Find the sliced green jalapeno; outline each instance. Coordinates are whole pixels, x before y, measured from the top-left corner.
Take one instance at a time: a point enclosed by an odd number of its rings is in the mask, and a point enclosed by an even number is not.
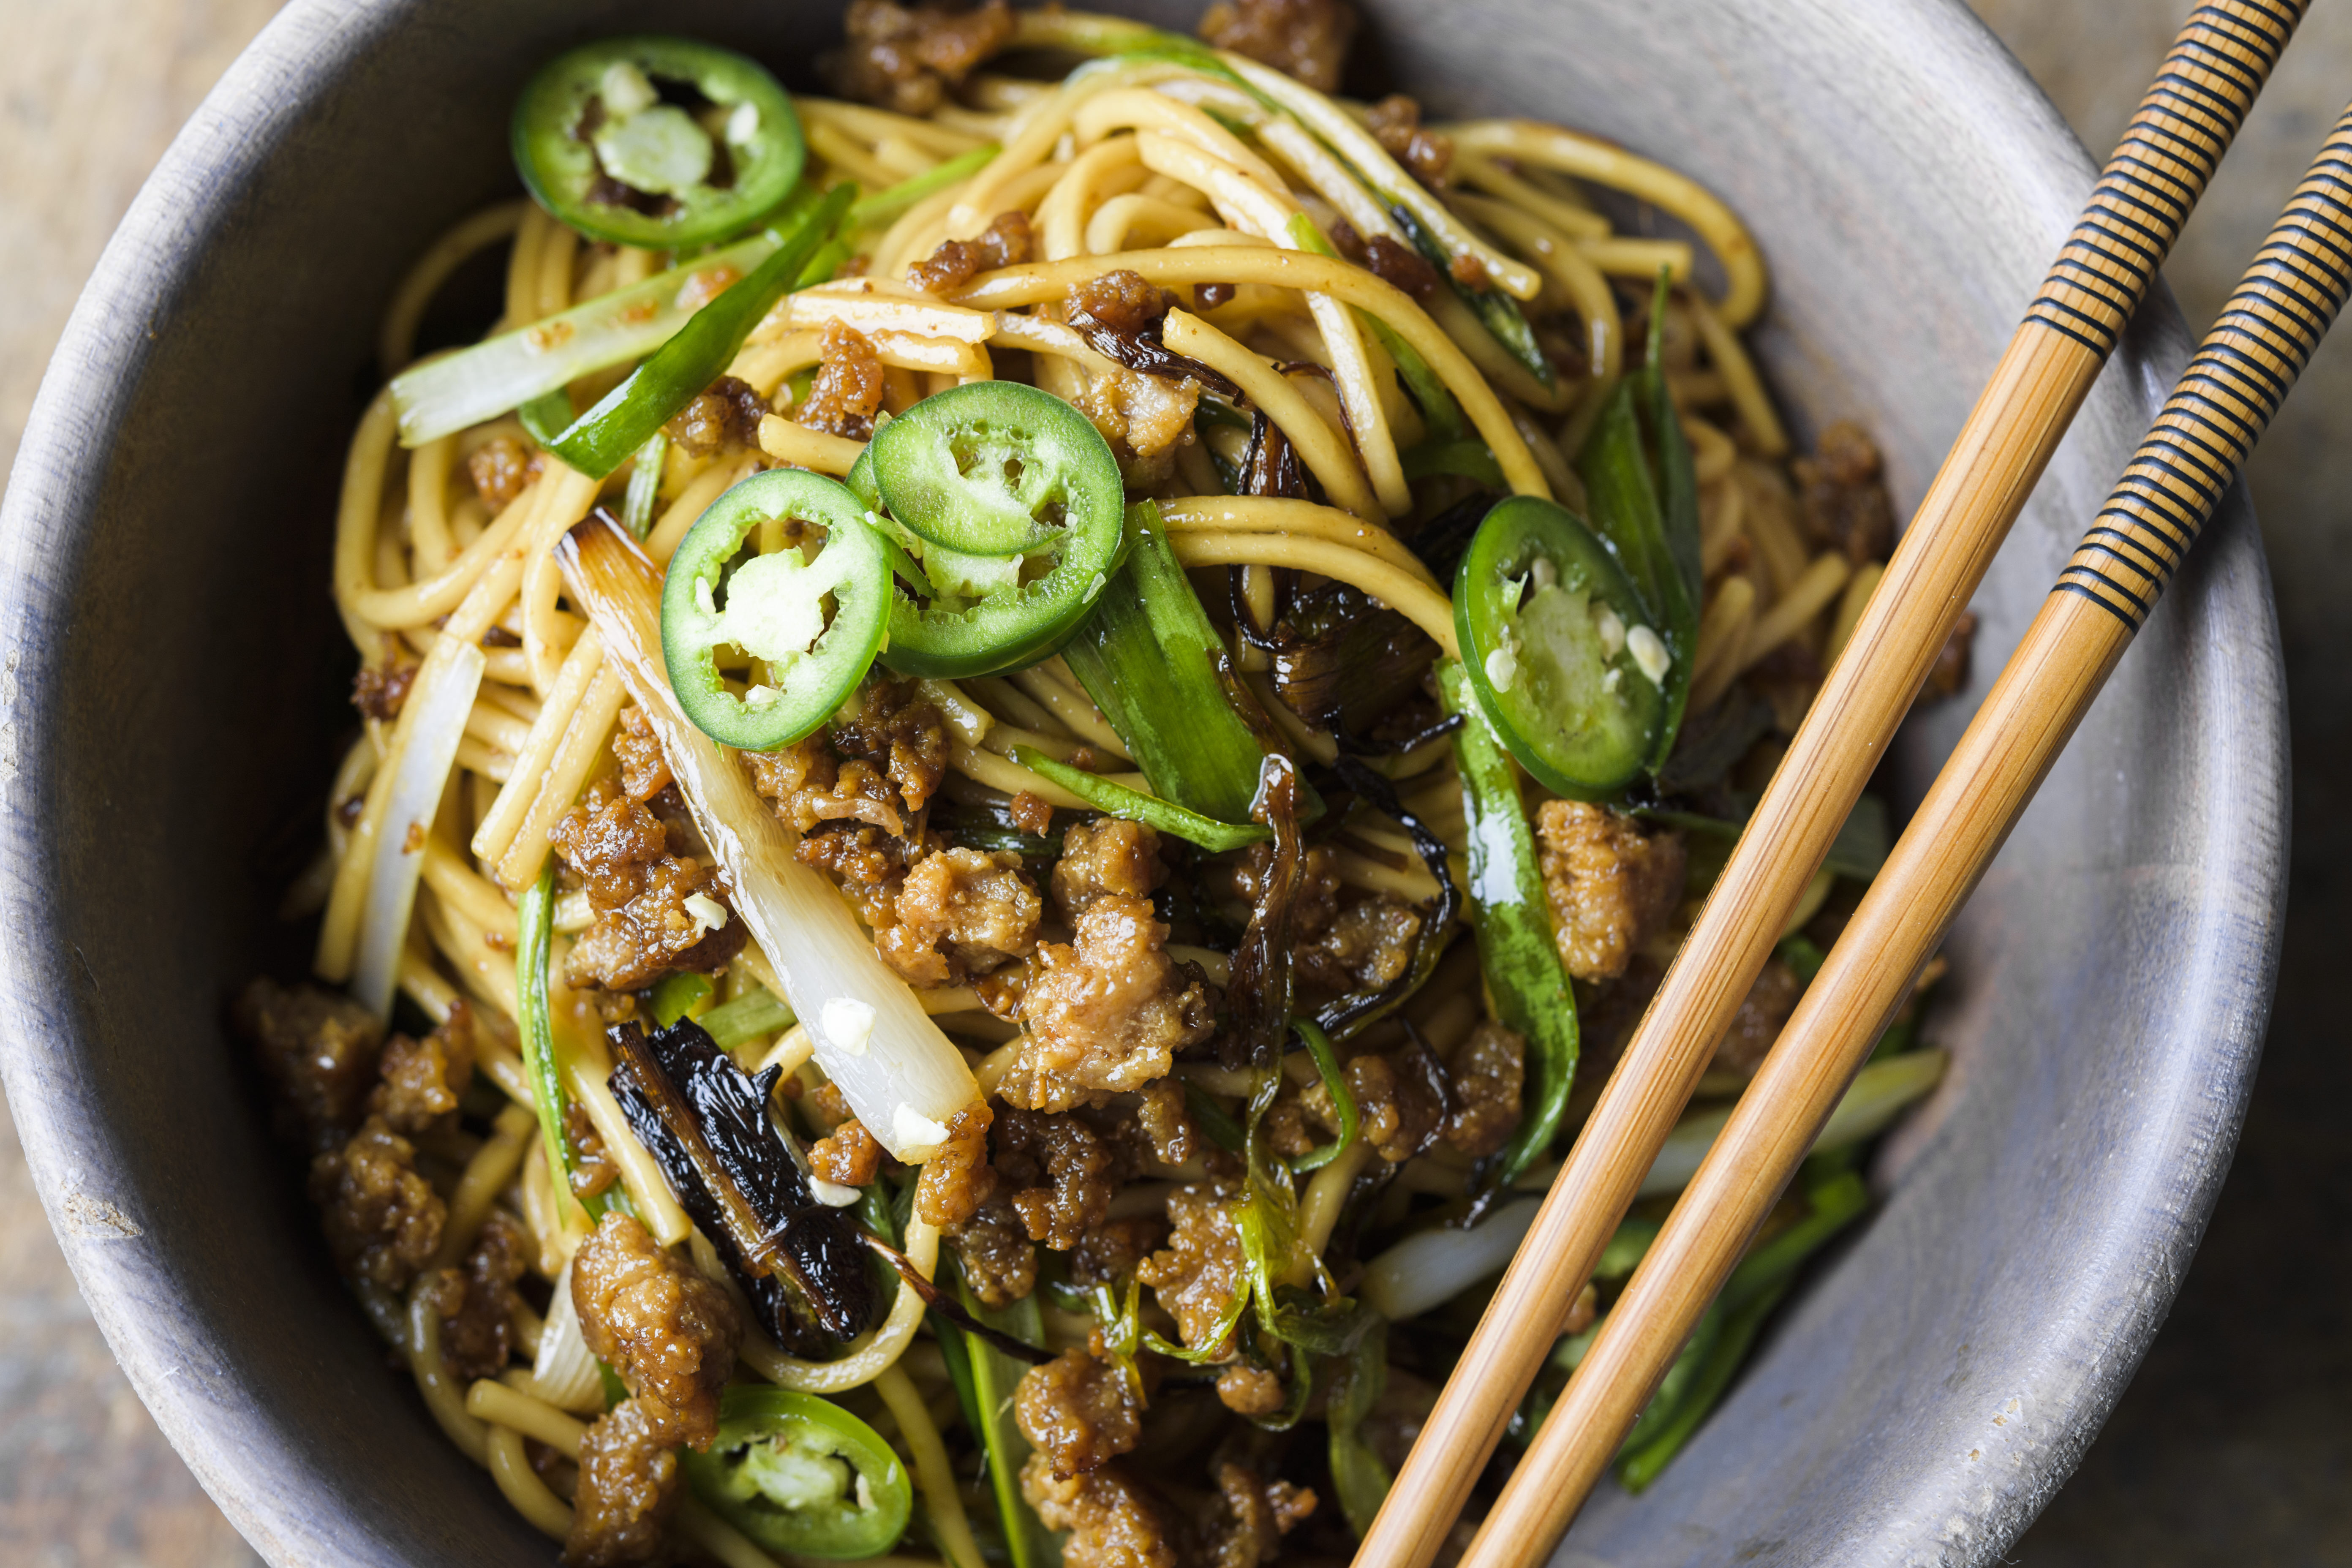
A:
[[[889,612],[889,571],[882,542],[866,521],[866,510],[842,483],[804,470],[785,468],[755,474],[719,497],[688,531],[670,561],[664,590],[662,629],[667,674],[687,718],[716,740],[741,750],[768,751],[797,741],[825,722],[866,673],[880,646]],[[720,674],[718,650],[731,646],[757,661],[740,694]],[[745,547],[772,523],[787,542],[764,552]],[[822,542],[810,538],[807,524],[823,528]]]
[[[606,39],[568,51],[548,63],[529,81],[517,106],[511,131],[514,161],[530,194],[557,218],[593,237],[648,248],[674,249],[712,241],[750,227],[783,200],[800,175],[806,156],[796,115],[786,90],[758,63],[731,51],[675,37],[638,36]]]
[[[906,675],[955,679],[992,674],[1026,666],[1056,651],[1086,619],[1124,558],[1123,487],[1107,444],[1081,415],[1052,396],[1018,383],[986,383],[951,389],[925,400],[883,426],[845,480],[873,514],[891,550],[893,569],[904,584],[892,595],[886,664]],[[1044,500],[1033,516],[1043,541],[1027,550],[992,554],[944,542],[918,531],[904,514],[880,515],[891,493],[879,476],[886,436],[908,426],[917,447],[899,463],[900,471],[922,468],[921,433],[961,427],[952,409],[935,425],[926,408],[970,394],[982,395],[997,410],[1026,411],[1028,419],[990,418],[1000,466],[1019,452],[1013,440],[1020,430],[1055,429],[1023,463],[1023,478]],[[915,486],[915,508],[926,507],[924,497],[985,489],[960,474],[938,487]],[[1076,477],[1048,485],[1040,476],[1063,456]],[[1030,399],[1059,410],[1084,429],[1084,437],[1060,424],[1060,415],[1039,411]],[[936,468],[951,468],[955,461],[943,443],[929,461]],[[958,532],[933,512],[933,533]],[[1012,506],[1010,480],[996,500]]]
[[[890,1549],[904,1532],[912,1507],[912,1487],[906,1467],[870,1426],[823,1398],[773,1387],[735,1386],[722,1395],[718,1433],[706,1453],[682,1448],[679,1458],[695,1497],[735,1528],[769,1551],[830,1559],[870,1558]]]
[[[1465,663],[1480,708],[1507,748],[1535,778],[1558,794],[1583,799],[1605,798],[1631,781],[1650,760],[1667,715],[1671,655],[1634,588],[1607,546],[1570,512],[1549,500],[1521,495],[1500,501],[1487,513],[1458,568],[1453,600]]]
[[[1066,401],[1018,382],[989,381],[968,384],[927,397],[879,430],[872,442],[875,480],[893,518],[927,542],[972,555],[1006,556],[1036,552],[1063,533],[1118,532],[1125,497],[1116,458],[1093,423]]]

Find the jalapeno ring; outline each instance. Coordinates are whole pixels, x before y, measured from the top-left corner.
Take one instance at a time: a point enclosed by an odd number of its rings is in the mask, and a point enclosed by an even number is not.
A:
[[[689,1486],[702,1503],[769,1551],[811,1557],[845,1560],[875,1556],[891,1548],[904,1532],[912,1510],[912,1485],[905,1466],[877,1433],[850,1412],[817,1396],[773,1387],[735,1386],[722,1395],[718,1433],[705,1453],[686,1447],[679,1456]]]
[[[742,751],[768,751],[792,743],[821,727],[863,678],[881,644],[890,611],[889,570],[882,542],[866,521],[866,510],[840,482],[807,471],[785,468],[762,472],[741,481],[711,504],[682,540],[669,564],[663,596],[662,634],[668,679],[688,718],[714,739]],[[826,535],[812,559],[805,542],[789,537],[780,547],[737,561],[756,529],[775,522],[819,524]],[[719,672],[718,649],[737,647],[765,666],[764,676],[739,697]]]
[[[798,180],[806,157],[799,123],[789,95],[766,69],[742,55],[698,42],[664,36],[629,36],[593,42],[561,54],[535,73],[518,101],[511,128],[513,159],[529,191],[554,216],[592,237],[643,247],[674,249],[716,240],[748,228],[782,203]]]

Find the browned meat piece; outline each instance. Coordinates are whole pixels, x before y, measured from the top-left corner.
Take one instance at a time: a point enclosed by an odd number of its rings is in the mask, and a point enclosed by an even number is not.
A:
[[[1023,870],[1017,851],[986,852],[956,847],[923,858],[908,872],[896,898],[897,926],[877,932],[877,952],[913,984],[931,986],[958,984],[1034,952],[1043,908],[1035,885]]]
[[[581,1245],[573,1258],[572,1291],[583,1338],[592,1352],[612,1365],[634,1395],[650,1433],[660,1442],[707,1447],[717,1430],[719,1396],[733,1369],[741,1322],[726,1292],[683,1260],[658,1247],[635,1219],[614,1210]]]
[[[678,1461],[674,1446],[648,1417],[640,1401],[629,1398],[591,1424],[582,1440],[575,1518],[562,1556],[566,1568],[631,1568],[665,1562],[664,1531],[681,1493]]]
[[[807,397],[793,415],[798,424],[858,441],[870,440],[885,388],[885,370],[870,341],[854,328],[837,320],[828,322],[823,342],[821,364]]]
[[[1036,1286],[1036,1255],[1026,1226],[1007,1198],[1001,1194],[989,1199],[961,1222],[948,1226],[943,1234],[955,1251],[966,1279],[983,1305],[996,1310],[1026,1298]]]
[[[545,467],[545,455],[532,452],[513,437],[496,436],[467,458],[467,475],[478,494],[495,514],[512,503]]]
[[[610,743],[619,764],[624,793],[634,801],[646,802],[676,782],[647,714],[634,702],[620,711],[617,729]]]
[[[994,1122],[994,1165],[999,1177],[1012,1188],[1010,1201],[1032,1238],[1057,1250],[1068,1251],[1086,1231],[1103,1220],[1121,1174],[1114,1150],[1090,1127],[1073,1115],[1042,1113],[1008,1108],[996,1115]]]
[[[990,0],[977,9],[963,10],[933,2],[910,8],[883,0],[853,0],[843,21],[847,47],[820,62],[828,83],[842,95],[910,115],[927,115],[943,102],[945,91],[1004,47],[1012,39],[1015,21],[1005,0]]]
[[[724,905],[725,889],[713,868],[688,850],[682,829],[675,832],[646,805],[615,791],[609,778],[593,783],[584,799],[550,832],[557,856],[583,877],[596,920],[573,946],[565,963],[566,982],[576,987],[594,984],[614,991],[637,990],[675,971],[710,973],[733,958],[747,940],[745,927]]]
[[[1015,794],[1010,802],[1009,812],[1015,827],[1024,832],[1042,837],[1050,832],[1054,809],[1051,805],[1032,792],[1023,790]]]
[[[1792,1012],[1804,986],[1790,965],[1776,958],[1768,962],[1742,1002],[1711,1062],[1714,1068],[1751,1076],[1769,1052]]]
[[[1325,92],[1336,90],[1357,25],[1356,12],[1345,0],[1219,0],[1204,14],[1199,35],[1215,47],[1231,50],[1284,71],[1307,85]]]
[[[1169,1229],[1165,1219],[1153,1216],[1137,1217],[1107,1221],[1087,1231],[1069,1256],[1070,1277],[1081,1285],[1110,1284],[1124,1278],[1164,1242]]]
[[[1957,617],[1952,631],[1929,670],[1918,700],[1922,704],[1943,700],[1958,694],[1969,684],[1973,638],[1979,622],[1974,611],[1967,611]]]
[[[1010,1103],[1030,1110],[1062,1110],[1142,1087],[1169,1074],[1175,1051],[1206,1040],[1214,1028],[1211,998],[1197,971],[1179,968],[1162,951],[1169,929],[1153,919],[1150,903],[1114,895],[1097,900],[1078,922],[1074,945],[1041,944],[1021,1009],[1024,1031],[1018,1056],[1000,1091]]]
[[[1114,1463],[1080,1476],[1057,1480],[1051,1459],[1043,1451],[1031,1454],[1020,1475],[1022,1493],[1048,1530],[1069,1532],[1062,1551],[1065,1568],[1177,1568],[1179,1562],[1174,1523],[1167,1506]]]
[[[1821,546],[1841,551],[1856,563],[1885,558],[1892,543],[1894,516],[1883,479],[1880,454],[1867,433],[1856,423],[1839,420],[1823,430],[1813,457],[1798,458],[1790,465],[1801,494],[1805,526],[1810,536]]]
[[[672,440],[691,456],[706,457],[727,446],[757,447],[761,420],[771,411],[768,402],[751,385],[735,377],[722,374],[663,426]]]
[[[1055,1479],[1059,1480],[1097,1470],[1111,1458],[1134,1449],[1140,1434],[1140,1409],[1125,1376],[1118,1369],[1075,1347],[1051,1362],[1032,1368],[1023,1376],[1014,1394],[1014,1415],[1021,1431],[1051,1463]]]
[[[618,1176],[618,1166],[610,1159],[603,1141],[586,1110],[574,1100],[565,1106],[565,1129],[575,1153],[569,1184],[575,1195],[583,1198],[596,1195],[610,1187]]]
[[[429,1287],[431,1308],[442,1319],[441,1343],[443,1359],[453,1376],[465,1383],[497,1375],[506,1365],[514,1347],[513,1321],[525,1302],[515,1287],[525,1271],[531,1246],[521,1226],[500,1210],[492,1209],[461,1268],[446,1268]]]
[[[1076,405],[1110,445],[1129,489],[1151,489],[1173,471],[1173,448],[1190,434],[1201,394],[1200,382],[1189,376],[1175,382],[1115,366],[1092,374]]]
[[[1538,813],[1541,867],[1557,929],[1557,942],[1563,962],[1573,977],[1589,982],[1616,978],[1624,973],[1633,950],[1662,926],[1682,896],[1685,857],[1680,835],[1671,831],[1645,832],[1635,819],[1605,807],[1577,801],[1546,801]]]
[[[1375,275],[1416,300],[1428,300],[1445,281],[1434,265],[1410,246],[1384,235],[1376,235],[1365,245],[1364,264]]]
[[[1398,1163],[1423,1151],[1447,1117],[1442,1079],[1429,1070],[1436,1065],[1423,1048],[1412,1044],[1390,1056],[1360,1056],[1347,1063],[1348,1086],[1357,1103],[1361,1136],[1385,1162]]]
[[[854,1113],[837,1085],[828,1080],[819,1083],[807,1096],[803,1103],[804,1108],[827,1134],[847,1121]]]
[[[808,835],[795,849],[796,859],[833,875],[861,919],[881,937],[897,923],[897,899],[909,859],[919,851],[920,844],[892,836],[869,825],[845,823]]]
[[[344,995],[307,983],[289,988],[258,977],[246,986],[231,1006],[234,1026],[251,1044],[272,1089],[281,1135],[299,1139],[314,1152],[333,1147],[358,1119],[374,1075],[383,1029],[370,1012]]]
[[[1496,1152],[1504,1146],[1521,1118],[1526,1040],[1522,1035],[1487,1020],[1480,1023],[1455,1050],[1448,1070],[1455,1104],[1440,1132],[1446,1144],[1476,1158]]]
[[[341,1150],[317,1156],[310,1172],[310,1194],[320,1210],[330,1249],[345,1274],[394,1292],[404,1289],[438,1248],[446,1217],[446,1205],[415,1167],[415,1145],[372,1117]]]
[[[1069,314],[1088,316],[1102,326],[1123,336],[1134,337],[1159,324],[1174,303],[1174,296],[1132,269],[1121,268],[1078,282],[1068,289],[1066,301]]]
[[[1168,1215],[1172,1229],[1168,1247],[1145,1259],[1137,1272],[1141,1282],[1153,1289],[1160,1306],[1176,1319],[1183,1342],[1192,1350],[1230,1344],[1230,1330],[1220,1336],[1221,1321],[1238,1292],[1247,1289],[1246,1261],[1232,1211],[1233,1199],[1212,1187],[1193,1184],[1178,1189],[1169,1198]]]
[[[1217,1481],[1227,1517],[1211,1521],[1211,1551],[1201,1555],[1214,1568],[1252,1568],[1278,1555],[1280,1539],[1314,1513],[1318,1500],[1315,1492],[1279,1479],[1266,1479],[1246,1467],[1228,1462],[1216,1466]]]
[[[1341,910],[1326,929],[1294,945],[1294,965],[1300,983],[1333,992],[1385,988],[1404,975],[1422,928],[1423,916],[1395,896],[1380,892],[1362,899]]]
[[[1188,1113],[1183,1085],[1173,1079],[1164,1079],[1146,1087],[1139,1095],[1133,1121],[1150,1144],[1153,1156],[1165,1165],[1184,1165],[1195,1150],[1194,1129]]]
[[[843,758],[862,759],[883,773],[897,786],[907,813],[920,813],[946,773],[949,752],[943,715],[917,682],[877,675],[861,687],[857,714],[834,730],[832,744]]]
[[[1108,895],[1144,900],[1167,879],[1167,868],[1160,858],[1160,839],[1155,830],[1145,825],[1119,818],[1103,817],[1073,825],[1066,831],[1062,857],[1053,868],[1052,885],[1055,906],[1065,921],[1074,926],[1095,902]]]
[[[1374,104],[1367,114],[1366,124],[1384,149],[1422,184],[1433,189],[1444,184],[1454,154],[1451,139],[1423,128],[1419,102],[1405,94],[1392,94]]]
[[[1283,1408],[1287,1393],[1282,1379],[1273,1372],[1238,1361],[1219,1373],[1215,1385],[1218,1397],[1226,1407],[1246,1416],[1270,1415]]]
[[[381,667],[363,667],[354,679],[352,703],[362,716],[386,724],[397,719],[420,665],[413,662],[394,662]]]
[[[819,1178],[845,1186],[864,1186],[877,1179],[882,1152],[881,1146],[854,1116],[807,1150],[811,1168]]]
[[[992,1116],[984,1105],[975,1103],[961,1110],[948,1121],[949,1135],[922,1167],[917,1188],[915,1213],[927,1223],[946,1227],[969,1218],[996,1188],[996,1177],[988,1162],[988,1133]]]
[[[420,1041],[396,1034],[386,1043],[379,1060],[380,1080],[369,1097],[367,1110],[396,1131],[414,1136],[456,1110],[471,1078],[476,1058],[476,1029],[471,1007],[460,1000],[453,1008],[450,1018]]]
[[[1028,262],[1034,254],[1034,236],[1027,215],[1017,209],[999,214],[986,229],[969,242],[951,239],[943,242],[928,258],[909,266],[908,281],[931,293],[951,294],[982,272]]]

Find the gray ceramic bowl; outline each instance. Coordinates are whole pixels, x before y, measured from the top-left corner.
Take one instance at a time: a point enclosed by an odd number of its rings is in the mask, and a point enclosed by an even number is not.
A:
[[[550,1552],[439,1436],[333,1279],[218,1019],[225,995],[259,964],[299,956],[272,921],[273,877],[312,821],[335,705],[325,564],[334,474],[368,377],[376,314],[404,262],[446,223],[510,188],[504,116],[533,62],[579,37],[650,22],[750,47],[796,73],[833,32],[836,6],[712,0],[296,0],[231,70],[173,146],[100,261],[44,384],[0,522],[0,761],[6,915],[0,1064],[43,1197],[84,1290],[136,1388],[235,1523],[276,1563],[543,1563]],[[2250,512],[2236,498],[2193,557],[1978,896],[1954,942],[1957,982],[1934,1030],[1958,1067],[1881,1163],[1886,1205],[1803,1295],[1716,1418],[1648,1496],[1601,1495],[1571,1537],[1570,1560],[1597,1563],[1991,1562],[2074,1468],[2167,1310],[2226,1165],[2263,1029],[2284,891],[2286,779],[2279,649]],[[2094,167],[2042,96],[1959,5],[1931,0],[1791,0],[1762,13],[1736,0],[1456,0],[1369,6],[1397,75],[1444,109],[1557,116],[1668,160],[1725,194],[1754,226],[1777,279],[1762,351],[1803,426],[1859,415],[1879,436],[1902,507],[1915,503],[2089,185]],[[2165,300],[2143,312],[1980,595],[1979,691],[2015,638],[2186,354],[2178,317]],[[1963,720],[1964,703],[1913,728],[1897,763],[1914,795]]]

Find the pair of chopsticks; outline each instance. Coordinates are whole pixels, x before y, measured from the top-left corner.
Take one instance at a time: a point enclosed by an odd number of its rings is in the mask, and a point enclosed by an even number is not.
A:
[[[1559,1331],[1574,1299],[1953,627],[2284,48],[2309,0],[2214,0],[2189,16],[1895,553],[1879,586],[1566,1162],[1370,1531],[1357,1561],[1378,1568],[1427,1568]],[[1549,1555],[1972,889],[2352,288],[2352,109],[2330,137],[1462,1559],[1464,1568],[1526,1568]]]

